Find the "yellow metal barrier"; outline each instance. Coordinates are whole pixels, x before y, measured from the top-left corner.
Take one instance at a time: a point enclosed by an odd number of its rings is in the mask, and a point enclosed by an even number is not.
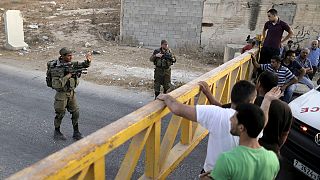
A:
[[[118,180],[130,179],[133,173],[141,154],[145,146],[145,166],[144,175],[139,179],[165,179],[178,165],[198,144],[208,133],[206,129],[197,124],[177,116],[172,116],[161,142],[160,139],[161,119],[170,113],[169,109],[165,107],[164,103],[158,100],[150,103],[130,114],[99,130],[79,141],[51,155],[29,167],[7,178],[12,180],[31,179],[94,179],[98,180],[105,179],[106,175],[105,169],[105,156],[127,141],[131,139],[129,147],[116,176]],[[180,102],[191,105],[200,104],[207,104],[207,100],[203,93],[199,93],[199,86],[196,84],[200,81],[206,81],[210,86],[212,92],[218,100],[224,103],[228,102],[230,98],[230,91],[236,81],[243,79],[248,79],[252,69],[250,61],[250,55],[245,53],[205,74],[170,93],[174,97]],[[179,129],[181,129],[180,141],[176,144],[173,143],[178,134]]]

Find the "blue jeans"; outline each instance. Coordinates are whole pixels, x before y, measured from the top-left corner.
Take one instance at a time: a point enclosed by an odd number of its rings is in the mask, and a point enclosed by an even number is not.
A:
[[[313,83],[312,82],[309,78],[304,76],[299,82],[299,83],[307,85],[309,89],[313,89],[314,87]]]
[[[297,86],[296,84],[293,84],[291,85],[285,89],[284,93],[284,97],[283,95],[282,100],[288,103],[290,102],[294,91],[296,90]]]

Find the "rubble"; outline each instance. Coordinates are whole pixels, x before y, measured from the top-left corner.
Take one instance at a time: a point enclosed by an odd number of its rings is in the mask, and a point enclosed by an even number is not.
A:
[[[36,24],[32,24],[27,26],[31,29],[38,29],[40,27]]]
[[[47,61],[58,56],[59,49],[62,47],[69,47],[77,51],[75,55],[75,60],[82,60],[87,51],[92,51],[92,53],[97,55],[93,57],[93,62],[88,75],[83,77],[85,80],[92,81],[99,84],[121,86],[146,90],[152,90],[153,86],[153,71],[154,65],[148,60],[153,50],[144,48],[144,42],[139,42],[134,46],[129,47],[121,45],[116,39],[119,39],[120,29],[120,5],[118,0],[88,2],[88,0],[70,1],[52,1],[48,0],[30,1],[22,1],[18,4],[10,4],[11,0],[1,0],[6,6],[0,7],[5,9],[16,8],[21,9],[25,21],[24,25],[25,37],[30,48],[25,51],[21,50],[13,53],[8,51],[1,51],[3,57],[5,56],[12,60],[7,62],[23,68],[29,68],[33,69],[39,66],[39,70],[45,71],[45,65]],[[207,71],[212,69],[214,66],[203,65],[191,58],[188,51],[185,56],[181,55],[177,52],[176,54],[178,61],[172,68],[172,77],[175,85],[177,81],[185,83]],[[5,40],[0,34],[0,42]],[[97,24],[91,24],[93,18]]]

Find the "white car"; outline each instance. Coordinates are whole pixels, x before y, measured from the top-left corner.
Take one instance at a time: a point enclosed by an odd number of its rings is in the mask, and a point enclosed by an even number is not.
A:
[[[289,103],[294,119],[289,136],[283,148],[286,153],[282,155],[289,159],[290,163],[298,170],[303,173],[311,179],[320,180],[320,85],[318,87],[300,96]]]

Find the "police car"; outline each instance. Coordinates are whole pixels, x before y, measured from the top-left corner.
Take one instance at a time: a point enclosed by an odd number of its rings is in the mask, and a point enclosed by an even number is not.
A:
[[[292,101],[289,105],[292,111],[294,118],[290,133],[287,140],[285,146],[282,148],[286,149],[285,154],[281,154],[289,159],[290,163],[299,171],[303,173],[311,179],[320,180],[320,85],[318,87],[300,96]]]

